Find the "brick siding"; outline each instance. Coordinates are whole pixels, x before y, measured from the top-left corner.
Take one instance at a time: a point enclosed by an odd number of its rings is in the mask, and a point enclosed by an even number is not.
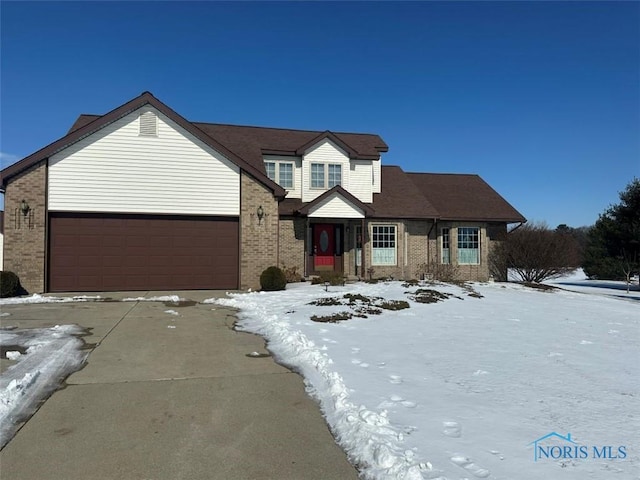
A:
[[[279,238],[278,203],[272,192],[258,182],[245,172],[241,172],[241,204],[240,227],[240,289],[260,289],[259,276],[268,266],[278,266],[278,244]],[[258,219],[257,210],[261,205],[265,214],[262,220]]]
[[[30,293],[41,293],[45,291],[46,259],[46,181],[47,169],[46,160],[31,167],[10,180],[6,187],[5,198],[4,253],[4,269],[17,274],[23,287]],[[31,209],[26,217],[19,211],[22,200],[26,201]]]

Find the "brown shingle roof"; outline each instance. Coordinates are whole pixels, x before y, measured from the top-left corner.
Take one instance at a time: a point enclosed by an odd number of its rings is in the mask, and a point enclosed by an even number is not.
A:
[[[378,218],[436,218],[440,216],[438,211],[416,186],[401,168],[397,166],[382,166],[381,171],[381,194],[374,194],[374,200],[373,204],[375,211],[374,216]]]
[[[299,150],[312,143],[315,139],[319,141],[327,135],[322,135],[326,132],[259,127],[203,123],[193,123],[199,128],[210,136],[215,138],[244,159],[264,171],[263,154],[300,155]],[[387,151],[388,147],[378,135],[329,132],[328,138],[335,137],[339,146],[343,143],[349,146],[351,158],[374,159],[378,160],[381,152]]]
[[[527,221],[524,217],[478,175],[468,174],[442,174],[420,173],[407,173],[407,175],[420,191],[433,205],[439,213],[440,219],[452,220],[523,222]]]

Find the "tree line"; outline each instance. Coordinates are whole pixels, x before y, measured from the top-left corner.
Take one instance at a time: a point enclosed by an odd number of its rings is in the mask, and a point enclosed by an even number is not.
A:
[[[582,267],[588,278],[593,279],[624,280],[629,284],[632,278],[640,272],[640,180],[634,178],[619,195],[620,202],[607,208],[599,217],[595,224],[589,227],[572,228],[563,223],[552,230],[545,223],[536,223],[524,224],[515,228],[505,235],[492,251],[490,257],[491,270],[496,279],[503,280],[508,270],[517,280],[528,282],[538,282],[561,275]]]

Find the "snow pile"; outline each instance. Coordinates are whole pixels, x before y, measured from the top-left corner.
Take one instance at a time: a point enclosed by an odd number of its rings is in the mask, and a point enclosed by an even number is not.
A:
[[[65,297],[45,296],[37,294],[26,297],[13,297],[0,299],[0,305],[34,304],[51,303],[81,302],[88,301],[95,301],[100,299],[100,296],[88,296],[84,295],[69,297]]]
[[[129,297],[121,299],[124,302],[165,302],[180,303],[181,301],[185,301],[185,299],[181,298],[177,295],[169,295],[165,296],[140,297]]]
[[[9,350],[6,357],[17,362],[0,375],[0,449],[4,446],[14,434],[20,422],[24,421],[37,409],[39,404],[54,391],[69,374],[81,368],[88,353],[81,350],[83,342],[76,336],[85,332],[79,327],[74,325],[65,325],[49,328],[0,330],[0,344],[4,347],[21,347],[27,350],[25,354]]]
[[[301,373],[309,392],[317,401],[338,442],[366,479],[412,479],[514,478],[521,480],[607,478],[636,480],[640,457],[636,447],[639,425],[633,416],[640,393],[640,320],[637,302],[562,290],[547,291],[506,283],[474,284],[463,287],[448,285],[407,286],[396,281],[328,288],[306,284],[288,286],[283,292],[236,294],[212,302],[239,309],[238,328],[265,336],[270,353],[281,363]],[[551,458],[535,462],[532,442],[551,432],[570,432],[575,441],[590,447],[598,445],[626,446],[626,458]],[[311,316],[326,318],[355,308],[346,301],[345,294],[409,301],[410,308],[394,311],[388,310],[336,323],[311,322]],[[416,303],[416,288],[436,290],[446,298],[435,303]],[[309,303],[320,298],[327,299],[319,305]]]

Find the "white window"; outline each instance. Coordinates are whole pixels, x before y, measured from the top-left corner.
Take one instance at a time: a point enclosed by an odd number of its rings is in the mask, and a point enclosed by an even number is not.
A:
[[[278,182],[281,187],[288,189],[292,189],[294,185],[293,178],[293,163],[279,163],[279,178]]]
[[[479,228],[475,227],[459,227],[458,230],[457,255],[459,264],[480,264],[479,247]]]
[[[277,182],[276,171],[276,163],[274,162],[265,162],[265,167],[266,173],[269,178],[275,182]]]
[[[320,189],[325,188],[324,164],[312,163],[311,166],[311,188],[315,188]]]
[[[393,225],[372,225],[372,265],[396,265],[396,227]]]
[[[327,188],[330,189],[338,185],[341,185],[341,165],[333,165],[329,164],[328,167],[328,184]]]
[[[293,163],[285,162],[265,162],[265,167],[266,173],[269,178],[277,183],[282,187],[288,189],[293,189],[294,185],[293,176]]]
[[[342,165],[335,164],[311,163],[311,174],[310,176],[311,188],[316,189],[330,189],[342,183]]]
[[[450,264],[450,228],[444,228],[441,230],[442,238],[442,246],[441,253],[442,251],[441,262],[443,264]]]

